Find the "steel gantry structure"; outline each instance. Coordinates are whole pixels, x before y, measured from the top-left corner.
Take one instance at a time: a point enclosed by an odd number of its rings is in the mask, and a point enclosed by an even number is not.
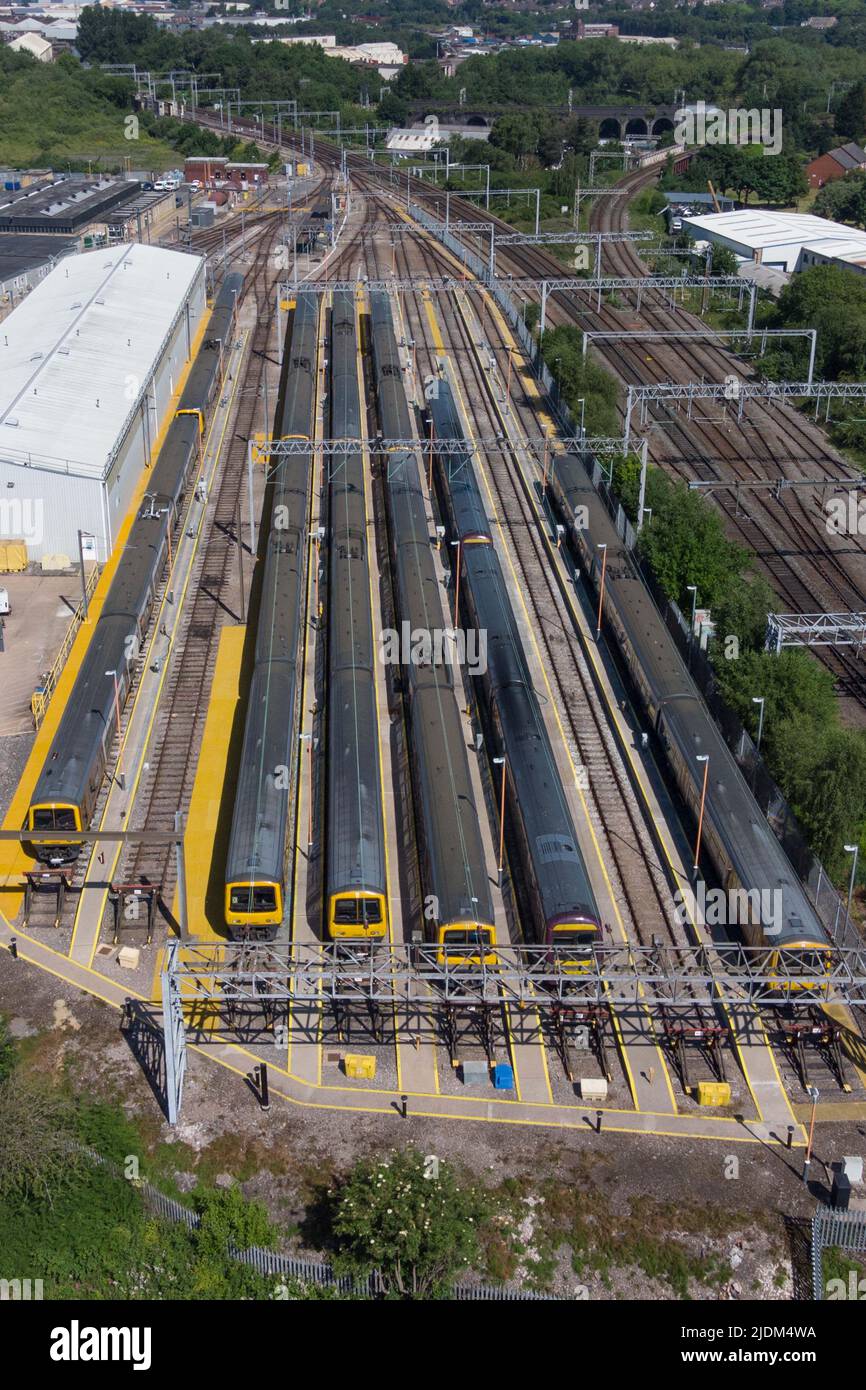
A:
[[[736,403],[738,407],[737,418],[741,421],[746,400],[755,399],[775,403],[789,402],[801,399],[814,399],[816,419],[822,400],[826,400],[828,416],[831,398],[866,399],[866,382],[769,382],[741,381],[737,379],[720,383],[707,381],[683,383],[659,383],[651,385],[628,385],[625,415],[624,452],[628,450],[631,428],[631,417],[635,405],[640,405],[643,419],[648,405],[685,402],[689,419],[695,400],[723,400]]]
[[[709,341],[711,346],[714,339],[735,341],[744,338],[751,342],[757,338],[761,341],[760,356],[765,353],[767,338],[804,337],[810,342],[807,381],[811,385],[813,380],[817,341],[817,332],[816,328],[770,330],[770,329],[752,329],[722,330],[711,329],[690,331],[646,330],[607,331],[597,330],[584,330],[582,341],[582,357],[586,357],[589,341],[632,341],[641,342],[664,341]]]
[[[440,219],[433,217],[417,204],[410,204],[407,208],[414,219],[468,265],[470,257],[477,262],[474,268],[480,289],[515,288],[534,295],[541,289],[541,310],[539,324],[539,337],[545,332],[547,300],[550,292],[565,290],[573,293],[592,292],[597,296],[596,312],[600,312],[602,292],[628,290],[636,290],[636,312],[640,312],[644,292],[696,288],[711,292],[720,289],[734,289],[738,295],[738,307],[742,307],[744,293],[749,295],[748,330],[753,329],[757,292],[755,284],[748,285],[738,276],[688,276],[601,277],[598,273],[593,279],[581,277],[559,277],[543,279],[507,276],[498,281],[495,275],[495,233],[493,223],[467,223],[472,232],[490,235],[490,252],[486,269],[468,248],[456,238]],[[597,240],[599,234],[588,233],[588,240]],[[623,238],[623,233],[615,233],[615,237]]]
[[[552,1017],[564,1008],[614,1009],[620,1014],[649,1009],[713,1009],[720,1004],[735,1010],[769,1006],[802,1008],[831,1003],[866,1003],[866,947],[833,948],[823,972],[816,971],[814,951],[787,952],[722,943],[680,947],[615,945],[595,947],[587,969],[575,974],[570,949],[545,946],[502,947],[473,965],[449,963],[438,944],[383,945],[370,942],[312,943],[182,943],[174,939],[167,944],[162,973],[163,1023],[169,1121],[177,1123],[186,1065],[187,1032],[193,1027],[201,1043],[264,1033],[289,1041],[290,1009],[339,1014],[357,1006],[373,1014],[381,1008],[413,1017],[509,1009]]]
[[[766,649],[778,653],[784,648],[799,646],[815,647],[820,646],[856,646],[858,656],[866,641],[866,612],[838,612],[834,613],[800,614],[768,614],[767,623]]]

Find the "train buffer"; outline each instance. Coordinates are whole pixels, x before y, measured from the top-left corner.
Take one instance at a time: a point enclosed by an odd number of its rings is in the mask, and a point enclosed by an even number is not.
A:
[[[591,1051],[597,1059],[602,1074],[609,1084],[613,1079],[608,1060],[606,1041],[606,1032],[609,1021],[609,1011],[605,1005],[590,1005],[579,1007],[556,1004],[551,1013],[552,1041],[563,1066],[568,1081],[573,1084],[576,1076],[582,1069],[577,1059],[579,1054]]]
[[[696,1086],[693,1068],[695,1059],[700,1058],[709,1068],[715,1080],[722,1082],[727,1081],[724,1054],[724,1049],[730,1038],[730,1028],[717,1022],[715,1017],[698,1008],[684,1016],[671,1016],[663,1010],[663,1022],[666,1045],[672,1058],[684,1092],[689,1095]]]
[[[804,1090],[808,1090],[813,1077],[813,1071],[816,1057],[822,1062],[844,1092],[850,1092],[852,1088],[845,1075],[842,1041],[843,1026],[820,1009],[813,1006],[808,1009],[805,1017],[779,1020],[779,1027],[783,1043],[793,1061]]]
[[[505,1046],[502,1030],[502,1007],[500,1001],[488,1000],[479,1000],[463,1010],[448,1001],[444,1001],[440,1024],[442,1038],[447,1048],[452,1069],[456,1069],[462,1064],[461,1045],[465,1041],[471,1049],[480,1045],[486,1058],[488,1069],[496,1064],[500,1048]]]
[[[140,927],[143,918],[146,926],[146,944],[151,945],[158,889],[157,885],[144,882],[112,882],[109,887],[109,899],[113,912],[113,944],[117,945],[119,938],[121,927]]]
[[[32,870],[25,873],[24,905],[23,928],[29,925],[32,912],[34,897],[54,893],[55,897],[55,914],[54,927],[58,928],[62,918],[66,895],[73,887],[73,870],[65,869]]]

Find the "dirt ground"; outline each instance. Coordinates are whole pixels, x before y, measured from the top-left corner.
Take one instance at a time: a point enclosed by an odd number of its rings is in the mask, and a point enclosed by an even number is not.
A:
[[[801,1182],[802,1150],[788,1155],[775,1148],[584,1132],[560,1133],[511,1125],[360,1116],[274,1101],[265,1115],[242,1079],[191,1050],[181,1120],[175,1131],[166,1124],[148,1081],[121,1032],[117,1011],[3,952],[0,958],[0,1007],[23,1046],[25,1065],[56,1081],[65,1076],[78,1093],[120,1102],[142,1135],[142,1169],[184,1193],[198,1181],[241,1182],[245,1194],[262,1198],[287,1234],[287,1247],[299,1253],[314,1253],[306,1219],[320,1189],[357,1159],[410,1143],[466,1169],[504,1200],[520,1255],[501,1262],[502,1276],[567,1297],[638,1299],[683,1296],[706,1298],[778,1299],[808,1297],[807,1221],[827,1183],[830,1163],[843,1155],[864,1152],[864,1126],[834,1124],[817,1127],[811,1191]],[[672,1241],[680,1258],[704,1272],[694,1279],[687,1273],[678,1295],[654,1265],[668,1261]],[[589,1229],[593,1252],[587,1260],[574,1254]],[[612,1244],[609,1256],[599,1260],[596,1245]],[[636,1250],[621,1264],[617,1252]]]

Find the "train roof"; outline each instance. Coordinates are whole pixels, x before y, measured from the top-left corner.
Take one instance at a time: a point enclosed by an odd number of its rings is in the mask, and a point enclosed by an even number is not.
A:
[[[204,265],[201,257],[136,243],[116,246],[65,258],[5,320],[0,409],[4,454],[13,459],[29,457],[77,476],[103,479],[157,365],[167,339]],[[129,380],[137,382],[137,397],[130,399]]]

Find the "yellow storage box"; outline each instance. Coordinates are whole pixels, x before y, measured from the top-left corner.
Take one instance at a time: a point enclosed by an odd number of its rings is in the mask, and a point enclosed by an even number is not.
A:
[[[356,1054],[347,1054],[343,1057],[345,1073],[348,1078],[370,1080],[374,1079],[376,1074],[376,1056]]]
[[[26,541],[21,540],[0,542],[0,572],[7,573],[16,573],[24,571],[27,567],[28,561]]]
[[[731,1098],[731,1091],[730,1084],[726,1082],[710,1081],[700,1081],[696,1088],[696,1096],[698,1104],[702,1106],[725,1106],[730,1104]]]

